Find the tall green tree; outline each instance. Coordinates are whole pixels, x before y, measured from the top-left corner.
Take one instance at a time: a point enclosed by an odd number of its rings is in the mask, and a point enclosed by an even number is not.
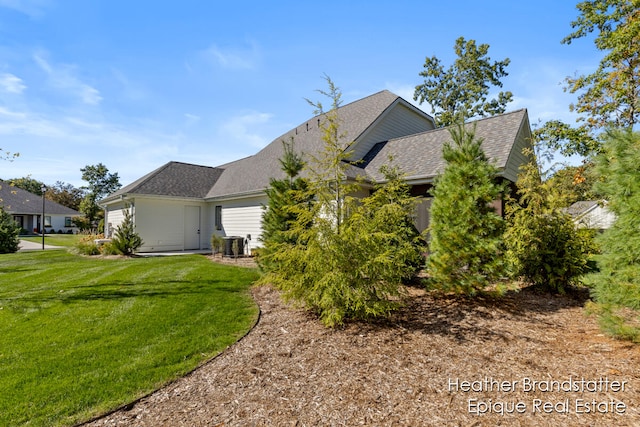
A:
[[[298,200],[299,195],[305,194],[307,187],[307,181],[299,176],[305,164],[301,153],[295,152],[293,136],[289,141],[283,141],[283,155],[280,160],[281,170],[286,174],[283,179],[271,179],[269,188],[265,191],[268,199],[268,204],[264,207],[265,211],[262,220],[262,240],[263,246],[257,261],[264,272],[279,268],[273,259],[273,255],[282,249],[282,244],[297,243],[297,237],[286,232],[291,228],[291,223],[297,220],[293,206],[305,200]],[[310,197],[305,202],[311,202]]]
[[[604,232],[600,240],[602,256],[599,264],[601,271],[594,280],[593,295],[600,308],[600,320],[605,329],[615,335],[640,341],[640,329],[637,325],[640,320],[640,228],[640,167],[640,133],[628,130],[609,132],[601,153],[596,158],[596,169],[601,178],[595,187],[603,193],[608,201],[608,208],[616,214],[617,218],[612,227]]]
[[[455,124],[461,116],[464,120],[476,117],[483,117],[499,114],[504,112],[508,103],[512,101],[512,93],[508,91],[498,93],[496,98],[487,100],[490,90],[495,87],[503,87],[500,79],[508,75],[506,68],[511,61],[507,58],[501,61],[492,61],[488,55],[489,45],[485,44],[476,45],[475,40],[466,41],[462,36],[456,40],[454,48],[457,58],[451,66],[446,70],[439,59],[435,56],[426,58],[423,71],[418,74],[424,78],[424,83],[415,87],[414,98],[421,103],[428,102],[432,109],[438,127]]]
[[[331,327],[342,324],[346,319],[385,316],[397,307],[403,294],[402,281],[414,272],[422,251],[419,236],[410,219],[414,211],[415,202],[397,171],[385,170],[388,181],[370,196],[360,199],[354,196],[361,186],[348,180],[347,173],[349,154],[345,149],[349,145],[340,129],[339,107],[341,103],[341,92],[327,76],[329,91],[319,91],[332,101],[330,112],[324,112],[321,103],[311,103],[320,115],[324,145],[321,152],[311,157],[305,169],[308,182],[306,190],[297,192],[297,201],[314,199],[312,203],[294,203],[291,208],[295,218],[284,233],[287,238],[274,253],[272,258],[278,266],[263,276],[262,281],[279,287],[287,299],[295,301],[317,313],[324,324]]]
[[[102,211],[97,202],[104,197],[117,190],[121,187],[117,173],[110,173],[107,167],[101,163],[97,165],[88,165],[81,169],[82,175],[82,179],[89,184],[81,188],[88,191],[79,205],[80,210],[85,216],[90,224],[95,224],[101,215]]]
[[[429,275],[429,286],[436,289],[466,294],[475,294],[505,276],[506,271],[502,253],[502,235],[505,221],[495,211],[491,203],[501,198],[501,194],[505,191],[505,186],[497,183],[497,169],[489,161],[481,147],[482,140],[475,137],[475,131],[459,123],[450,129],[451,141],[444,144],[442,154],[446,164],[443,173],[436,178],[432,192],[434,198],[431,208],[430,240],[427,267]]]
[[[561,43],[568,44],[595,32],[594,41],[596,48],[605,54],[597,69],[592,73],[565,78],[565,91],[578,95],[577,102],[569,106],[570,110],[578,113],[578,126],[573,127],[557,120],[548,122],[537,131],[541,139],[566,155],[577,154],[588,156],[597,155],[602,145],[601,130],[608,127],[634,128],[640,119],[640,3],[636,0],[587,0],[576,4],[580,16],[570,24],[574,31],[563,39]]]

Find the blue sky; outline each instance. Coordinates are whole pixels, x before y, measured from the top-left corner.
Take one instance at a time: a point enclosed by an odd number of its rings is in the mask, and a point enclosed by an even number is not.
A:
[[[253,154],[274,139],[314,115],[305,99],[322,100],[316,89],[325,89],[324,73],[342,89],[344,104],[387,88],[411,102],[414,87],[422,82],[420,76],[426,56],[437,56],[448,67],[454,59],[453,45],[459,36],[490,44],[489,55],[493,60],[511,59],[503,89],[515,93],[509,110],[528,108],[531,123],[557,118],[573,122],[568,106],[576,97],[561,90],[564,77],[594,71],[602,56],[588,39],[578,40],[567,46],[560,43],[578,14],[573,1],[466,1],[449,2],[424,0],[368,1],[237,1],[0,0],[0,149],[21,154],[14,162],[0,161],[0,179],[29,176],[49,184],[61,181],[82,186],[80,167],[101,163],[119,174],[123,186],[171,160],[214,166]]]

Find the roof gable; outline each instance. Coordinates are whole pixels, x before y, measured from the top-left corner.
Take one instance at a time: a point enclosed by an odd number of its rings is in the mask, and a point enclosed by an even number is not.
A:
[[[208,194],[208,198],[220,197],[253,193],[264,190],[269,186],[270,178],[280,179],[285,177],[279,161],[283,154],[283,141],[288,141],[293,137],[295,150],[308,156],[318,154],[323,147],[322,115],[318,115],[277,138],[255,155],[224,166],[225,171]],[[375,123],[385,114],[400,103],[406,108],[405,104],[410,105],[396,95],[386,90],[340,107],[337,111],[340,128],[345,144],[355,146],[362,136],[370,134]],[[411,132],[404,129],[395,129],[396,137],[401,132]],[[423,120],[427,120],[429,116],[425,114]]]
[[[389,158],[393,158],[393,164],[398,166],[406,175],[408,180],[415,179],[431,180],[444,170],[445,162],[442,156],[442,150],[444,143],[452,139],[448,128],[441,128],[433,130],[390,140],[382,144],[375,145],[365,157],[368,161],[363,167],[366,174],[376,182],[385,179],[379,171],[381,167],[389,162]],[[518,141],[522,138],[521,131],[528,122],[526,110],[522,109],[517,111],[474,121],[466,124],[467,128],[472,129],[475,125],[475,134],[477,138],[483,139],[482,147],[490,161],[499,169],[504,170],[512,157],[513,149],[518,150]]]
[[[117,199],[122,195],[129,194],[163,196],[197,198],[204,198],[207,193],[219,178],[224,169],[172,161],[164,165],[126,186],[108,196],[101,202],[108,202]]]
[[[8,182],[0,181],[0,205],[8,212],[15,214],[26,214],[37,215],[42,214],[43,207],[42,204],[42,196],[31,193],[18,187],[12,186]],[[45,215],[58,215],[77,216],[82,214],[77,211],[45,198]]]

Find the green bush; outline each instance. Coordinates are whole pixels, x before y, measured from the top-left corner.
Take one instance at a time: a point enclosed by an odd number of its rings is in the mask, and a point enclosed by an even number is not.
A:
[[[131,214],[131,210],[129,206],[127,206],[122,210],[124,217],[122,223],[117,226],[111,244],[115,250],[124,255],[131,255],[143,245],[143,241],[139,235],[135,231],[135,225]]]
[[[12,216],[1,207],[0,208],[0,253],[14,253],[18,251],[19,247],[19,235],[21,231],[21,227],[13,220]]]
[[[531,162],[522,166],[516,183],[519,201],[510,201],[507,207],[508,226],[504,238],[507,249],[506,255],[510,265],[512,275],[534,285],[555,293],[562,293],[570,286],[580,283],[580,277],[592,269],[588,262],[590,257],[596,250],[593,240],[593,233],[588,230],[578,230],[570,216],[563,211],[565,197],[561,190],[550,180],[542,181],[539,167],[534,152],[527,150],[524,154],[531,158]]]
[[[223,253],[224,249],[224,243],[225,245],[224,237],[220,236],[216,234],[212,234],[211,239],[211,245],[212,253],[215,254],[219,253]]]

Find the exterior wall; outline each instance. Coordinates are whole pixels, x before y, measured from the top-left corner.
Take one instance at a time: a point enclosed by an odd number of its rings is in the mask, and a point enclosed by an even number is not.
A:
[[[124,203],[116,203],[118,204],[109,205],[105,212],[105,237],[112,237],[113,233],[116,229],[122,222],[124,218],[124,215],[122,211],[124,207]]]
[[[376,143],[386,141],[390,139],[422,132],[430,130],[434,128],[430,120],[407,107],[401,104],[397,104],[379,123],[374,124],[372,128],[366,132],[356,145],[352,147],[353,152],[352,156],[356,159],[362,159],[371,149]]]
[[[143,252],[176,251],[185,250],[185,211],[189,205],[200,209],[199,226],[200,231],[198,248],[192,247],[188,249],[201,249],[209,246],[208,240],[202,233],[202,226],[204,219],[205,203],[195,201],[156,199],[136,198],[134,206],[134,221],[136,225],[136,230],[144,241],[143,245],[138,251]]]
[[[66,222],[66,218],[72,218],[72,215],[47,215],[45,211],[45,216],[51,216],[51,227],[45,226],[45,230],[49,231],[54,230],[52,231],[57,232],[61,229],[64,234],[69,230],[74,233],[78,230],[76,227],[69,227],[65,226]]]
[[[185,250],[185,243],[191,242],[195,239],[195,245],[187,249],[209,249],[209,239],[202,231],[203,224],[206,220],[207,207],[205,203],[197,201],[163,199],[143,198],[136,198],[126,200],[133,208],[133,218],[137,232],[143,240],[143,244],[138,251],[143,252],[180,251]],[[124,216],[122,211],[125,202],[110,204],[106,213],[105,223],[109,226],[109,237],[113,237],[116,227],[122,223]],[[194,224],[185,224],[186,218],[185,213],[190,207],[199,209],[199,217]],[[188,235],[184,233],[196,233],[197,228],[199,235]]]
[[[600,230],[604,230],[610,228],[616,220],[615,214],[610,211],[605,207],[599,206],[595,206],[594,208],[582,216],[574,220],[575,223],[578,228],[586,228]]]
[[[262,232],[261,224],[264,211],[262,206],[267,204],[268,200],[266,196],[259,196],[249,198],[224,201],[216,201],[210,202],[207,212],[208,216],[206,222],[211,227],[208,236],[214,233],[223,237],[237,236],[246,238],[248,234],[252,236],[249,244],[249,248],[254,248],[262,246],[261,238]],[[215,230],[215,206],[222,206],[221,230]]]

